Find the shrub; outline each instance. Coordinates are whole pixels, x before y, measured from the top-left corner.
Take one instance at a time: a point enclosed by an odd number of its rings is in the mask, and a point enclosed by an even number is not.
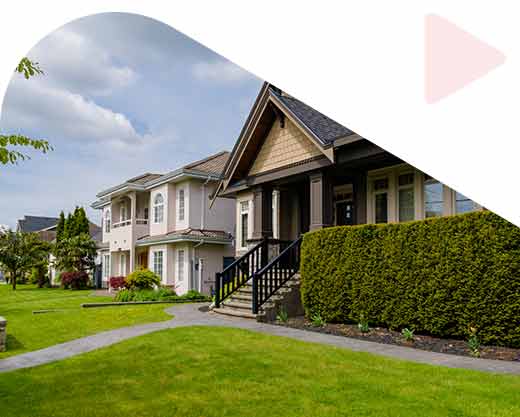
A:
[[[116,289],[120,289],[125,287],[125,277],[123,276],[114,276],[109,278],[109,282],[110,288]]]
[[[332,227],[308,233],[304,237],[302,249],[301,282],[302,299],[306,310],[320,313],[327,322],[356,322],[362,314],[372,323],[394,329],[408,328],[438,336],[465,339],[469,325],[479,328],[479,342],[516,347],[520,346],[520,229],[492,213],[484,211],[461,215],[399,224]]]
[[[33,267],[31,271],[30,282],[33,284],[37,284],[38,288],[49,287],[50,285],[50,281],[49,277],[47,273],[47,266],[44,262]]]
[[[130,289],[151,289],[160,285],[161,281],[160,277],[151,271],[147,269],[141,269],[133,272],[125,278],[126,287]]]
[[[60,277],[62,286],[66,289],[70,288],[74,290],[83,289],[87,288],[89,283],[89,277],[87,273],[83,271],[79,272],[75,271],[73,272],[66,272],[62,273]]]
[[[114,300],[121,302],[138,301],[166,301],[173,298],[177,297],[174,291],[164,288],[160,288],[156,290],[147,289],[135,290],[124,289],[118,292]]]

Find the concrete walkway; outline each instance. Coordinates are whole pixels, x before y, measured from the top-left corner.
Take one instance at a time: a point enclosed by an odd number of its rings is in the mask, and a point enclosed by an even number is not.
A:
[[[415,362],[457,368],[462,368],[490,372],[514,374],[520,374],[520,362],[509,362],[505,361],[481,359],[431,352],[405,347],[378,343],[338,336],[261,323],[248,319],[228,317],[206,312],[207,304],[198,304],[176,305],[165,310],[170,314],[175,315],[174,319],[168,321],[140,325],[108,331],[38,350],[0,360],[0,373],[18,369],[31,367],[63,359],[104,347],[138,336],[165,329],[198,325],[234,327],[308,342],[319,343],[357,351],[367,352]]]

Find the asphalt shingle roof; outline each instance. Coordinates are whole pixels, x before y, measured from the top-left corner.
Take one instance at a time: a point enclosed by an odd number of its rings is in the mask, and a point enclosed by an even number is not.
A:
[[[230,154],[228,151],[221,151],[221,152],[198,161],[189,164],[184,167],[185,169],[194,170],[211,174],[215,174],[220,175],[222,172],[229,158]]]
[[[28,233],[32,232],[36,232],[56,225],[59,219],[54,217],[30,216],[24,216],[24,218],[18,220],[18,227],[20,231]]]
[[[326,116],[304,103],[293,97],[282,94],[277,88],[271,88],[270,90],[286,107],[291,112],[310,130],[316,135],[316,137],[326,145],[339,138],[351,135],[354,133],[349,129]]]

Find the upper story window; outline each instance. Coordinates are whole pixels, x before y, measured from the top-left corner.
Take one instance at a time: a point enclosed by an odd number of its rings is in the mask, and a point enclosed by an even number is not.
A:
[[[239,227],[238,235],[240,239],[238,247],[242,248],[246,248],[247,246],[248,233],[249,213],[249,201],[241,201],[240,204],[240,210],[239,215],[240,215],[238,227]]]
[[[111,227],[111,211],[109,210],[108,209],[105,213],[105,220],[104,218],[105,226],[105,233],[110,233]]]
[[[179,200],[179,204],[178,217],[179,221],[183,221],[185,218],[185,193],[184,189],[180,189],[178,195]]]
[[[154,223],[161,223],[163,222],[164,214],[164,200],[163,196],[160,193],[155,196],[154,201]]]
[[[146,207],[144,209],[144,219],[147,220],[149,219],[149,209],[150,208]]]
[[[128,212],[126,204],[122,203],[120,207],[120,222],[122,222],[128,220]]]

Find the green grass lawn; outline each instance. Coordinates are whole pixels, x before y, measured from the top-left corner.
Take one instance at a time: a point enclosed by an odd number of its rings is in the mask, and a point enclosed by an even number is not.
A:
[[[113,299],[109,297],[91,297],[92,290],[77,291],[58,289],[39,289],[34,286],[24,285],[19,285],[16,291],[12,291],[11,287],[7,285],[0,285],[0,316],[4,316],[8,320],[7,331],[7,351],[0,354],[0,359],[17,354],[38,349],[107,330],[130,325],[171,319],[172,317],[164,312],[166,305],[147,305],[116,307],[108,307],[84,309],[80,305],[87,302],[107,302]],[[44,309],[56,309],[60,311],[44,314],[33,314],[34,310]]]
[[[239,329],[192,327],[165,330],[126,341],[113,346],[55,363],[29,369],[0,374],[1,417],[16,416],[183,416],[241,416],[299,416],[411,416],[415,417],[442,416],[520,416],[520,377],[504,376],[416,364],[336,348],[254,333]]]

